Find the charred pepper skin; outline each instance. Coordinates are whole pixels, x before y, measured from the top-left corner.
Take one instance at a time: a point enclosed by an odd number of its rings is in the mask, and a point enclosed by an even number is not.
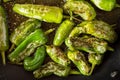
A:
[[[68,57],[75,65],[79,70],[81,74],[89,76],[88,75],[89,73],[91,68],[88,63],[86,59],[85,58],[84,54],[82,52],[75,50],[74,51],[68,50],[67,57],[68,55]]]
[[[0,4],[0,52],[2,56],[4,66],[6,64],[5,57],[5,51],[7,51],[9,47],[9,43],[8,30],[7,22],[6,18],[6,14],[4,9]]]
[[[48,44],[46,47],[46,51],[47,53],[53,61],[57,63],[62,65],[67,66],[70,64],[70,61],[67,56],[59,47],[52,45],[49,46]]]
[[[91,21],[84,21],[76,26],[71,32],[69,36],[69,37],[73,37],[78,36],[83,33],[84,34],[89,34],[100,39],[106,40],[107,41],[111,43],[114,43],[115,42],[117,38],[117,34],[113,28],[111,27],[113,26],[111,26],[107,23],[103,21],[98,20],[95,20]]]
[[[34,52],[35,48],[37,48],[39,46],[44,45],[47,41],[47,40],[46,36],[42,30],[43,29],[37,29],[33,32],[27,37],[26,38],[18,47],[17,45],[17,48],[12,52],[8,55],[8,58],[11,62],[16,64],[23,60],[24,60],[25,57],[29,56]]]
[[[53,23],[61,23],[63,16],[63,10],[61,8],[53,6],[38,5],[32,4],[15,4],[13,8],[13,12],[14,11],[17,13],[27,17],[32,18],[38,19],[42,21]]]
[[[48,62],[48,63],[42,66],[38,69],[33,72],[34,77],[38,79],[40,79],[40,78],[54,74],[61,77],[65,77],[69,75],[69,72],[71,68],[68,66],[66,67],[62,65],[58,64],[54,62]]]
[[[69,35],[69,34],[71,31],[74,25],[74,23],[73,22],[69,20],[66,20],[62,22],[58,28],[55,34],[54,41],[53,39],[53,43],[56,47],[57,46],[63,45],[62,44]]]
[[[80,16],[85,20],[92,20],[96,17],[96,13],[94,9],[91,4],[90,5],[87,1],[81,0],[69,0],[71,1],[67,1],[64,5],[64,9],[66,10],[71,14],[72,11],[75,15],[76,14]]]
[[[34,19],[29,19],[23,22],[16,28],[14,30],[11,34],[10,37],[10,41],[14,44],[18,46],[28,35],[37,29],[41,27],[41,21]]]
[[[75,49],[83,51],[90,53],[104,54],[108,49],[108,47],[109,47],[107,42],[103,40],[93,37],[89,36],[85,36],[81,37],[73,37],[66,39],[66,43],[65,41],[67,47],[72,50]]]
[[[40,46],[40,48],[39,46],[34,54],[34,56],[30,57],[26,57],[24,60],[24,69],[28,71],[32,71],[38,69],[42,64],[44,60],[46,55],[46,51],[45,46]]]

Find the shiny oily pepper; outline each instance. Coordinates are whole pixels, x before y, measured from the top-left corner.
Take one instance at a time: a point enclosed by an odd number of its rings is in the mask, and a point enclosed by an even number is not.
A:
[[[33,72],[34,77],[38,79],[40,79],[40,78],[54,74],[61,77],[65,77],[69,75],[69,72],[71,68],[68,66],[67,67],[56,63],[54,62],[49,62],[43,65],[38,69],[34,71]]]
[[[3,63],[5,66],[6,62],[5,57],[5,53],[9,48],[9,40],[8,35],[9,37],[8,32],[8,28],[7,24],[6,15],[4,8],[0,5],[0,52],[2,56]]]
[[[30,18],[34,18],[42,21],[53,23],[61,23],[63,16],[62,12],[63,14],[63,10],[61,8],[53,6],[38,5],[32,4],[15,4],[13,7],[13,11],[17,13]]]
[[[46,55],[46,51],[45,46],[41,46],[37,48],[34,54],[34,56],[30,57],[26,57],[24,60],[24,69],[28,71],[32,71],[38,69],[42,64],[44,60]]]
[[[69,0],[71,1],[67,1],[64,5],[64,9],[68,11],[71,16],[72,11],[75,15],[76,14],[80,16],[85,20],[92,20],[96,17],[96,13],[94,9],[91,4],[90,5],[87,1],[81,0]]]

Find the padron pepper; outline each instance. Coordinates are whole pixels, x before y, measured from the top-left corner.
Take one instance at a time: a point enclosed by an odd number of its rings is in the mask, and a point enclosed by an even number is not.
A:
[[[43,65],[38,69],[33,72],[34,77],[38,79],[40,78],[54,74],[61,77],[65,77],[69,75],[69,72],[71,68],[68,66],[67,67],[56,63],[54,62],[50,62],[46,63],[45,65]]]
[[[81,52],[77,50],[73,50],[75,51],[68,50],[67,57],[68,55],[68,57],[75,65],[79,70],[81,73],[81,74],[86,75],[88,75],[90,71],[91,68],[88,63],[86,59],[85,58],[84,54]]]
[[[83,21],[83,22],[79,24],[75,27],[74,28],[71,32],[69,36],[69,37],[73,37],[78,36],[81,34],[89,34],[95,37],[106,40],[111,43],[115,42],[117,38],[117,35],[115,31],[112,27],[112,26],[107,23],[103,21],[95,20],[91,21]]]
[[[74,25],[74,23],[73,22],[69,20],[64,20],[66,21],[63,21],[60,25],[57,30],[54,38],[53,43],[55,46],[60,46],[65,40],[69,35],[69,34],[71,31]]]
[[[46,55],[46,51],[45,46],[42,46],[38,47],[34,54],[34,56],[30,57],[26,57],[24,60],[24,69],[28,71],[32,71],[38,69],[42,64],[44,60]]]
[[[96,17],[96,13],[94,9],[91,5],[91,3],[90,5],[87,1],[81,0],[72,0],[74,1],[70,0],[72,1],[67,1],[64,5],[64,9],[68,11],[71,16],[72,16],[72,11],[75,15],[76,14],[80,16],[85,20],[92,20]]]
[[[116,0],[89,0],[97,6],[95,7],[97,7],[102,10],[107,11],[112,11],[112,9],[114,9],[116,7],[120,7],[120,5],[118,4],[116,4]]]
[[[17,13],[27,17],[32,18],[38,19],[42,21],[53,23],[61,23],[63,16],[62,12],[63,14],[63,10],[61,8],[53,6],[38,5],[32,4],[15,4],[13,7],[13,11],[17,12]]]
[[[93,64],[92,65],[89,75],[91,75],[96,65],[98,65],[102,62],[103,56],[103,55],[92,53],[91,52],[88,56],[88,59],[89,63]]]
[[[28,35],[37,29],[41,27],[41,21],[40,21],[36,19],[29,19],[23,22],[16,28],[14,30],[11,34],[10,37],[10,41],[14,44],[18,46]]]
[[[53,61],[57,63],[62,65],[67,66],[70,64],[70,61],[67,56],[59,47],[52,45],[48,46],[50,45],[46,45],[46,51],[47,53]]]
[[[9,43],[8,32],[8,28],[7,24],[6,15],[4,8],[0,5],[0,52],[2,56],[3,62],[3,64],[6,64],[5,57],[5,51],[7,51],[9,47]]]
[[[41,29],[36,29],[35,31],[31,33],[28,37],[26,37],[24,41],[18,46],[17,47],[13,52],[8,55],[8,59],[13,63],[17,64],[21,62],[25,57],[29,56],[34,52],[35,48],[37,48],[39,46],[44,45],[47,41],[46,35],[44,33]]]
[[[78,49],[76,50],[81,50],[89,53],[93,53],[104,54],[108,49],[109,51],[109,47],[107,42],[103,40],[93,37],[89,36],[84,36],[82,37],[73,37],[66,39],[65,43],[67,47],[71,50]]]

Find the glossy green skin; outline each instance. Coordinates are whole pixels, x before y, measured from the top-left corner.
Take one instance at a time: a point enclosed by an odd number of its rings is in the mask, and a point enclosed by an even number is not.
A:
[[[96,13],[94,9],[91,4],[90,4],[86,1],[82,0],[78,1],[79,0],[72,0],[74,1],[69,1],[65,3],[64,8],[66,10],[69,12],[74,12],[72,13],[76,14],[80,16],[85,20],[92,20],[96,17]]]
[[[24,60],[24,69],[28,71],[32,71],[38,69],[40,67],[44,60],[46,55],[46,51],[45,46],[40,46],[40,48],[39,46],[34,54],[34,56],[30,57],[26,57]]]
[[[31,55],[38,46],[44,45],[47,41],[47,39],[44,33],[41,29],[37,29],[29,35],[22,43],[18,46],[17,47],[13,52],[8,55],[8,59],[13,63],[18,63],[24,59],[26,57]]]
[[[82,37],[74,37],[68,38],[66,42],[65,43],[67,47],[71,50],[74,50],[72,48],[79,50],[80,50],[90,53],[104,54],[107,50],[108,46],[108,43],[105,41],[94,37],[88,36],[84,36]]]
[[[93,54],[89,54],[88,57],[88,61],[93,65],[98,65],[102,62],[103,56],[104,55],[97,54],[91,53]]]
[[[28,4],[15,4],[13,8],[13,11],[17,12],[17,13],[27,17],[32,18],[38,19],[42,21],[53,23],[61,23],[63,16],[62,12],[63,14],[63,10],[61,8],[53,6],[46,6],[42,5]]]
[[[53,45],[49,45],[51,46],[46,46],[46,51],[47,53],[53,61],[57,63],[62,65],[67,66],[70,64],[70,60],[68,59],[66,55],[60,48]]]
[[[69,75],[70,67],[68,66],[66,67],[62,65],[58,64],[54,62],[48,62],[48,63],[42,66],[38,69],[33,72],[35,78],[39,79],[40,78],[54,74],[61,77],[65,77]]]
[[[10,36],[10,40],[13,44],[18,45],[31,33],[34,31],[36,31],[34,30],[40,28],[41,24],[42,23],[38,20],[34,19],[29,19],[23,22],[15,29],[14,30],[11,34]]]
[[[9,42],[8,33],[8,28],[6,20],[6,14],[3,7],[1,5],[0,8],[0,51],[3,52],[7,50],[8,50],[9,46]]]
[[[62,44],[69,35],[74,25],[74,23],[73,22],[69,20],[66,20],[62,22],[60,26],[59,26],[57,30],[54,38],[53,43],[55,46],[59,46],[62,45]]]
[[[88,74],[91,68],[88,64],[86,60],[84,55],[82,54],[84,53],[80,53],[82,52],[75,50],[76,51],[71,51],[69,49],[67,55],[68,57],[75,65],[79,70],[81,73],[81,74],[85,75],[89,75]]]
[[[110,11],[114,8],[116,4],[116,0],[91,0],[91,2],[92,2],[100,9],[106,11]]]
[[[71,32],[69,36],[69,37],[73,37],[78,36],[83,33],[85,34],[89,34],[98,38],[106,40],[110,42],[111,43],[115,42],[117,38],[117,35],[115,31],[112,27],[113,26],[111,26],[105,22],[96,20],[92,21],[85,21],[77,25]]]

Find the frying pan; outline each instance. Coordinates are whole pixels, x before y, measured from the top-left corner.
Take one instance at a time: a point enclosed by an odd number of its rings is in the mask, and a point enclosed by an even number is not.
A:
[[[115,29],[118,35],[118,37],[117,41],[113,44],[111,46],[116,50],[113,52],[109,52],[108,50],[105,54],[102,64],[96,67],[94,70],[93,74],[91,76],[75,75],[71,75],[69,76],[64,78],[58,77],[54,75],[49,76],[44,78],[39,79],[42,80],[120,80],[120,9],[118,8],[116,8],[110,12],[105,12],[100,10],[95,7],[95,8],[97,12],[97,19],[102,20],[109,23],[110,24],[116,24]],[[36,80],[33,76],[32,72],[28,72],[24,70],[23,66],[21,66],[10,64],[8,60],[7,61],[7,65],[5,66],[3,66],[1,60],[1,56],[0,59],[0,80]],[[10,34],[15,27],[15,26],[19,25],[23,20],[28,19],[24,17],[17,14],[13,12],[12,11],[12,2],[8,2],[10,3],[6,3],[2,6],[4,6],[6,10],[8,15],[8,20],[9,28]],[[64,3],[63,2],[62,0],[15,0],[19,3],[25,3],[29,2],[30,3],[41,4],[53,6],[60,6]],[[43,24],[42,28],[45,30],[54,26],[55,27],[59,25],[57,24],[51,24],[43,22],[42,24]],[[54,33],[48,36],[49,38],[53,38],[51,37],[54,36]],[[15,16],[16,14],[18,17],[17,19]],[[120,3],[120,1],[118,0],[118,3]]]

